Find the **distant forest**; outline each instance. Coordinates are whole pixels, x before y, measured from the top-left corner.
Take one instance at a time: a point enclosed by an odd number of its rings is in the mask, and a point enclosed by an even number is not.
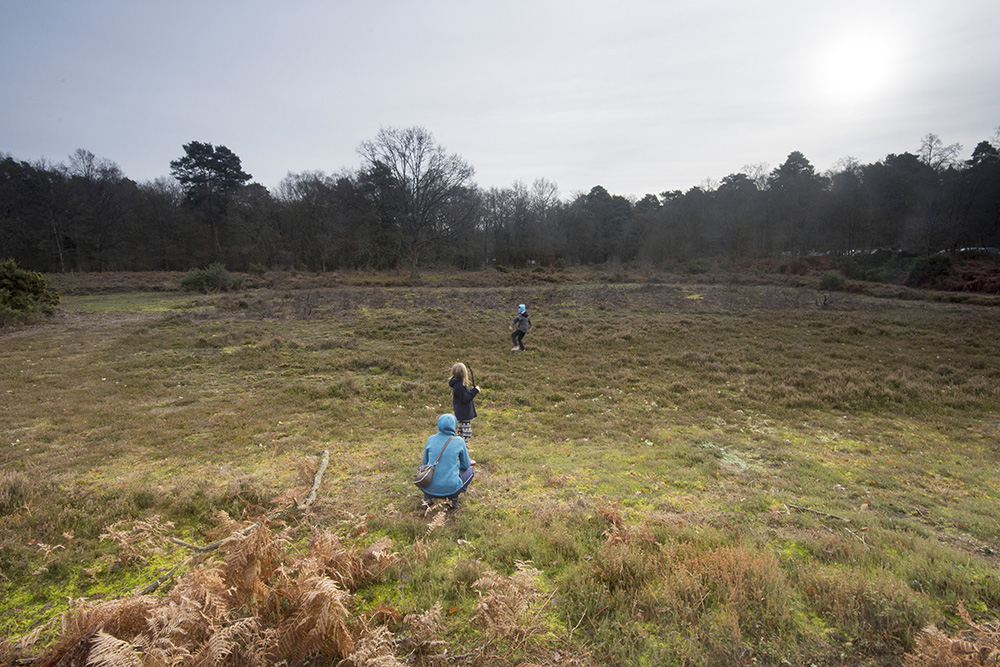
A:
[[[128,178],[115,163],[80,148],[64,164],[32,163],[0,153],[0,258],[11,257],[22,267],[43,272],[186,270],[219,262],[230,270],[293,269],[315,271],[433,267],[554,266],[616,262],[668,267],[710,258],[735,260],[816,253],[842,255],[883,248],[925,254],[946,250],[1000,247],[1000,154],[997,139],[981,141],[966,159],[958,145],[945,145],[932,133],[923,138],[919,151],[892,154],[870,165],[847,159],[821,175],[801,152],[792,152],[780,166],[751,165],[714,183],[630,199],[599,186],[563,201],[555,184],[544,179],[486,190],[475,185],[473,166],[439,146],[424,128],[386,129],[359,146],[360,168],[335,175],[318,172],[290,173],[273,191],[253,182],[229,147],[194,141],[182,147],[167,176],[140,184]]]

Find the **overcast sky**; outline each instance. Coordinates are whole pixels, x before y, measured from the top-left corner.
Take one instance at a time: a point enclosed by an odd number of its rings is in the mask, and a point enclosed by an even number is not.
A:
[[[169,164],[192,139],[230,147],[256,182],[273,189],[289,172],[340,172],[361,166],[356,147],[385,127],[424,126],[448,152],[459,154],[476,168],[475,182],[486,189],[544,178],[556,183],[564,199],[599,184],[614,194],[639,196],[714,182],[751,164],[780,165],[791,151],[801,151],[821,173],[848,156],[870,164],[892,153],[917,152],[922,137],[933,132],[946,144],[961,143],[963,159],[1000,127],[1000,0],[731,1],[453,0],[262,1],[258,0],[0,0],[0,151],[22,160],[64,162],[79,147],[118,164],[127,176],[140,182],[169,175]]]

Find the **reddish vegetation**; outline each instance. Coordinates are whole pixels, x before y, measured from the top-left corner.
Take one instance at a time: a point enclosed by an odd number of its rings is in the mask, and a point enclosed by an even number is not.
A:
[[[986,259],[970,259],[954,265],[947,275],[938,278],[929,286],[933,289],[946,291],[971,292],[990,294],[1000,294],[1000,263]]]

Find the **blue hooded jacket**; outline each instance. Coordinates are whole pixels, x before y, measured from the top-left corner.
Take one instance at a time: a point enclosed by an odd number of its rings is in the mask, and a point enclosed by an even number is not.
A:
[[[438,433],[429,437],[425,446],[422,460],[422,464],[433,464],[448,438],[452,438],[445,449],[435,469],[431,485],[423,489],[424,493],[438,497],[446,497],[457,493],[463,484],[458,473],[466,470],[472,465],[465,442],[462,438],[455,435],[457,420],[453,414],[444,414],[439,417],[437,423]]]

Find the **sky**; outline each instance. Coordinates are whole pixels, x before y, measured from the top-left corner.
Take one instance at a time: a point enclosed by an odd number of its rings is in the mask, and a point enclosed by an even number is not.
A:
[[[0,0],[0,152],[20,160],[64,163],[80,147],[119,165],[125,175],[141,183],[170,175],[170,164],[191,140],[223,145],[235,152],[255,181],[273,190],[289,173],[353,171],[363,164],[356,148],[384,128],[425,127],[439,145],[473,165],[478,186],[502,188],[543,178],[556,184],[564,200],[600,184],[613,194],[636,197],[712,184],[751,165],[773,169],[798,150],[822,173],[848,157],[870,164],[892,153],[915,152],[930,132],[947,145],[959,143],[966,159],[980,140],[995,140],[1000,118],[1000,3],[996,0],[680,1],[654,0],[281,0]]]

